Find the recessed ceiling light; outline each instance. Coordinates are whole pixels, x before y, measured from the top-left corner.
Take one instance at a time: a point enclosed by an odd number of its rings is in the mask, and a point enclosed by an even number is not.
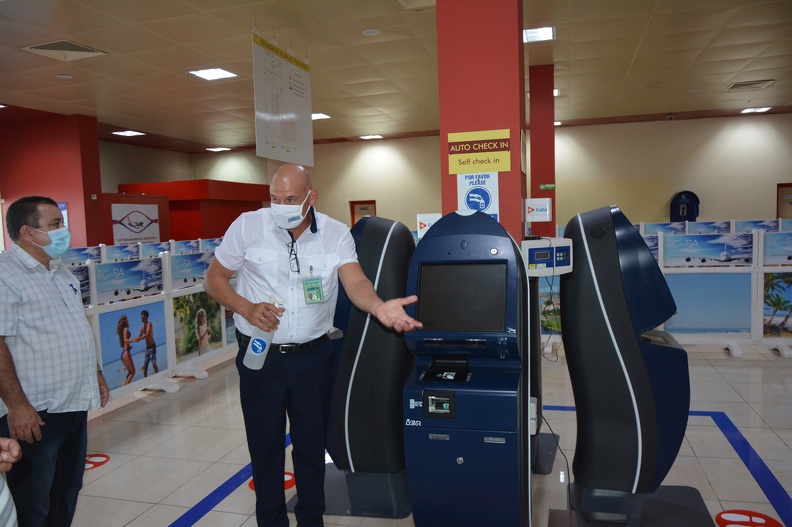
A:
[[[60,74],[56,75],[56,78],[66,80],[75,78],[72,76],[74,75],[69,74]]]
[[[554,126],[558,126],[562,125],[562,122],[560,121],[554,121]]]
[[[0,108],[4,108],[7,106],[0,104]]]
[[[540,27],[542,28],[527,29],[523,30],[523,42],[526,43],[555,40],[555,27]]]
[[[120,131],[112,132],[112,134],[122,136],[128,137],[135,136],[146,135],[145,133],[129,130],[125,131]]]
[[[382,32],[378,29],[374,28],[367,28],[369,29],[365,29],[362,31],[363,35],[368,36],[376,36],[380,34]]]
[[[375,139],[381,139],[384,137],[380,135],[363,135],[365,136],[360,136],[360,139],[368,140]]]
[[[217,80],[219,79],[236,77],[237,75],[228,71],[224,70],[220,68],[213,68],[201,70],[189,71],[189,73],[202,78],[206,80]]]
[[[741,111],[741,113],[745,114],[752,113],[764,113],[770,110],[773,107],[756,107],[754,108],[747,108]]]
[[[210,148],[206,148],[206,150],[214,152],[229,151],[232,149],[225,147],[212,147]]]
[[[312,116],[312,120],[330,119],[330,116],[323,113],[313,113]]]

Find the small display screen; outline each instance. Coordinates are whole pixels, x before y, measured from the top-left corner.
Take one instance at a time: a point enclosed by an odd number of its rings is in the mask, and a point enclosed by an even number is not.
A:
[[[542,252],[536,251],[538,252],[534,252],[535,261],[536,260],[548,260],[550,257],[550,253],[547,251],[540,251]]]
[[[506,325],[507,262],[467,263],[421,263],[418,290],[417,319],[424,324],[424,330],[430,331],[474,332],[489,331],[503,331]]]

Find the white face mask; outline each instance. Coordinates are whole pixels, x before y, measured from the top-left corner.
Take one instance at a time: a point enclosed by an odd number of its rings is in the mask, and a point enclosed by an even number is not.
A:
[[[307,211],[303,214],[303,207],[310,196],[310,190],[307,196],[300,205],[271,204],[271,211],[273,219],[280,228],[288,230],[295,228],[301,224],[305,218]]]

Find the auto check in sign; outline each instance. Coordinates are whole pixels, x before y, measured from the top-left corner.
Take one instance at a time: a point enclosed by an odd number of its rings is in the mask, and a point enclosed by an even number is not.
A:
[[[509,129],[468,132],[448,133],[449,174],[457,175],[458,210],[480,211],[490,215],[498,221],[499,214],[498,179],[499,172],[508,172],[510,168],[510,138]]]

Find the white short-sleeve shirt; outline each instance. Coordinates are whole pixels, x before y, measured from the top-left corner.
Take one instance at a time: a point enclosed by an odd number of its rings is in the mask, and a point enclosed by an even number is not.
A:
[[[295,242],[296,256],[299,262],[300,272],[291,271],[289,246],[291,239],[287,231],[278,227],[273,220],[269,207],[244,213],[231,224],[214,256],[225,268],[238,272],[236,292],[253,303],[268,302],[274,292],[283,299],[285,311],[273,339],[275,343],[303,343],[319,337],[332,328],[339,286],[338,269],[345,264],[358,261],[354,241],[346,225],[314,210],[318,232],[307,229]],[[321,279],[324,301],[319,304],[306,301],[305,280]],[[242,334],[251,335],[251,327],[241,315],[235,313],[234,319],[237,328]]]
[[[93,333],[84,312],[79,282],[58,258],[50,261],[49,270],[16,244],[12,244],[8,252],[0,254],[0,332],[9,348],[20,383],[30,403],[38,410],[46,409],[52,413],[83,411],[99,407],[100,402],[97,378],[97,357]],[[0,416],[7,414],[8,410],[4,402],[0,400]]]

